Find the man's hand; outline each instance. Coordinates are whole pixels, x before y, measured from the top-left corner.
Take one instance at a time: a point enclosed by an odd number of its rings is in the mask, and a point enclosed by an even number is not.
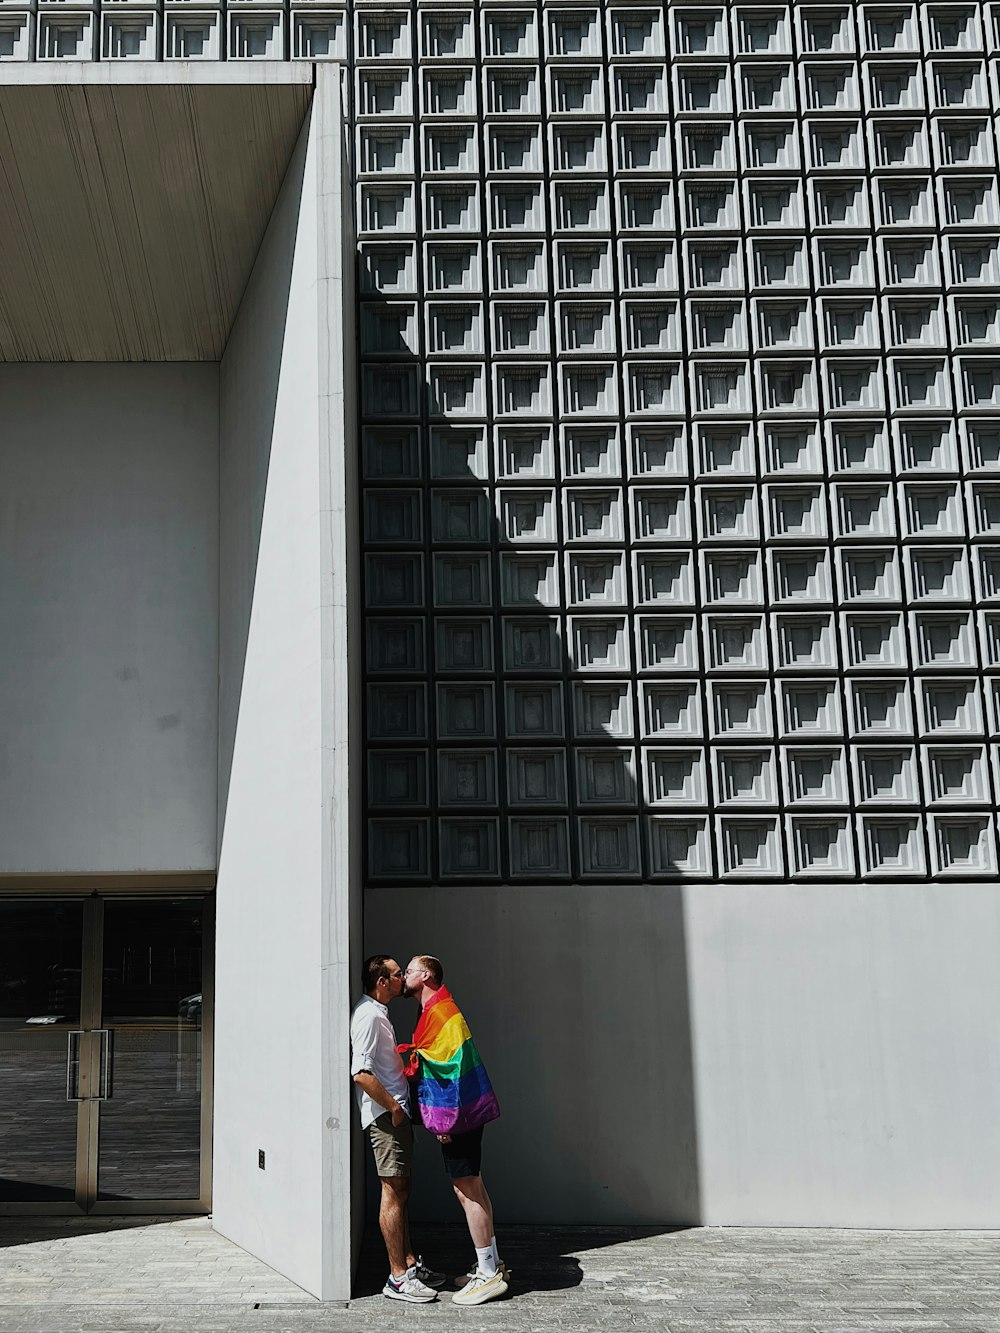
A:
[[[408,1117],[407,1113],[399,1102],[386,1090],[378,1078],[371,1071],[361,1071],[353,1076],[353,1080],[383,1111],[391,1114],[393,1127],[398,1127],[407,1121]]]

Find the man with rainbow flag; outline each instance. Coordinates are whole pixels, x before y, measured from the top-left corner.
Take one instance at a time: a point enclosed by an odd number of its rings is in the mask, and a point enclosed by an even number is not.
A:
[[[403,971],[389,955],[377,954],[366,959],[362,967],[362,995],[351,1013],[351,1072],[356,1091],[362,1126],[371,1144],[381,1187],[379,1220],[391,1269],[382,1293],[387,1297],[413,1303],[428,1303],[437,1300],[437,1288],[444,1284],[445,1275],[430,1269],[413,1252],[409,1236],[408,1207],[413,1146],[408,1087],[387,1006],[403,992]]]
[[[481,1175],[483,1128],[500,1115],[498,1102],[466,1021],[444,983],[441,961],[427,954],[412,958],[404,974],[403,994],[417,998],[422,1009],[411,1043],[398,1046],[401,1055],[410,1057],[405,1074],[415,1080],[420,1121],[441,1143],[444,1162],[456,1196],[463,1209],[476,1253],[476,1264],[452,1302],[458,1305],[479,1305],[507,1293],[510,1273],[498,1256],[494,1227],[492,1204]]]

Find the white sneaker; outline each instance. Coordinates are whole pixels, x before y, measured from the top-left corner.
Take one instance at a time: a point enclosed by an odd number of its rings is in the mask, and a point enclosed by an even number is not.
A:
[[[508,1290],[508,1282],[500,1269],[494,1275],[488,1276],[477,1271],[462,1289],[452,1298],[454,1305],[471,1306],[482,1304],[505,1294]]]
[[[412,1275],[410,1270],[398,1280],[390,1275],[383,1289],[383,1295],[389,1298],[415,1303],[428,1303],[437,1299],[437,1292]]]

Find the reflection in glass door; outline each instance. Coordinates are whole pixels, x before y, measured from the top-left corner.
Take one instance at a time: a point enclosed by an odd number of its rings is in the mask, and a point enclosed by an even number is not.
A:
[[[195,1199],[201,1194],[202,1042],[202,970],[203,906],[200,902],[156,903],[110,900],[104,905],[102,1012],[101,1027],[108,1035],[109,1087],[101,1105],[98,1139],[98,1200]]]
[[[93,894],[86,898],[25,902],[0,899],[0,1212],[178,1212],[208,1210],[210,1189],[211,1057],[203,1018],[211,1009],[207,908],[204,898],[129,899]]]
[[[70,1099],[79,1049],[84,906],[82,902],[0,902],[0,1203],[50,1204],[60,1211],[76,1211],[78,1118],[77,1102]]]

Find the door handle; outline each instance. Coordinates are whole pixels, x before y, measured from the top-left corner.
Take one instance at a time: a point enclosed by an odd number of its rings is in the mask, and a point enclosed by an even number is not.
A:
[[[81,1092],[81,1069],[80,1065],[81,1049],[83,1034],[82,1030],[75,1030],[67,1032],[66,1096],[66,1100],[78,1101],[83,1099]]]
[[[111,1098],[113,1094],[112,1072],[113,1068],[112,1053],[112,1031],[107,1029],[94,1030],[94,1035],[99,1038],[99,1067],[98,1090],[95,1100],[106,1100]]]
[[[112,1034],[108,1028],[90,1031],[74,1030],[67,1033],[66,1098],[73,1101],[110,1099],[113,1091],[112,1076]],[[83,1058],[84,1036],[92,1036],[98,1039],[99,1062],[96,1094],[91,1096],[91,1077],[89,1053],[94,1048],[88,1047],[88,1058]]]

